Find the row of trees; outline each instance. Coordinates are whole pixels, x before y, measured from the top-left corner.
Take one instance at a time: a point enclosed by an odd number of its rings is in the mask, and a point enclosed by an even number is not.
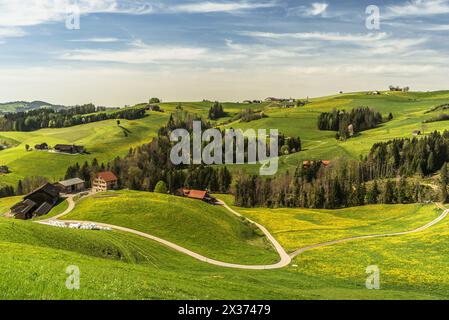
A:
[[[443,121],[448,121],[449,119],[449,114],[440,114],[436,116],[429,119],[422,121],[425,123],[429,123]]]
[[[186,168],[172,166],[167,162],[165,167],[157,165],[162,162],[164,158],[162,149],[159,149],[159,144],[156,140],[151,143],[131,150],[127,156],[123,158],[118,157],[105,165],[100,164],[95,160],[90,164],[86,162],[82,165],[76,164],[68,168],[65,177],[67,179],[78,177],[86,181],[88,188],[97,173],[106,170],[112,171],[119,179],[119,187],[133,190],[161,192],[161,181],[168,192],[173,193],[178,189],[183,187],[197,189],[207,189],[213,192],[228,192],[232,180],[232,176],[226,167],[215,168],[208,166],[197,165]],[[149,155],[155,155],[156,152],[160,154],[155,158],[150,158]]]
[[[241,122],[249,122],[262,119],[268,117],[264,112],[258,112],[254,111],[251,109],[246,109],[240,113],[238,117],[239,118]]]
[[[295,207],[332,209],[370,204],[388,204],[411,203],[438,200],[439,196],[432,188],[423,186],[418,182],[412,183],[404,177],[398,180],[376,180],[368,182],[364,182],[359,162],[340,160],[331,168],[320,167],[315,176],[310,179],[302,166],[298,168],[294,174],[287,173],[272,179],[264,179],[258,176],[253,176],[242,174],[237,175],[234,190],[236,205],[247,207]]]
[[[222,104],[218,103],[220,102],[215,102],[213,106],[210,109],[208,114],[208,118],[211,120],[216,120],[220,118],[225,117],[228,115],[224,110]]]
[[[422,176],[426,176],[435,173],[442,167],[444,163],[449,162],[449,131],[446,130],[442,133],[436,131],[422,138],[402,138],[374,144],[368,155],[363,162],[363,167],[365,174],[367,180],[400,176],[411,176],[417,174]]]
[[[327,112],[321,113],[318,119],[318,126],[319,130],[324,130],[337,131],[337,138],[345,140],[356,133],[373,128],[382,123],[383,119],[381,113],[377,112],[369,107],[362,107],[353,109],[349,112],[335,109],[331,112]],[[389,120],[392,120],[392,114],[389,115]]]
[[[32,131],[44,128],[55,128],[68,127],[88,123],[112,119],[126,119],[131,120],[141,118],[145,116],[145,108],[128,108],[111,112],[106,112],[104,107],[95,107],[92,103],[87,105],[79,106],[67,109],[63,109],[56,111],[48,108],[33,110],[25,112],[11,113],[6,114],[0,117],[0,131]]]

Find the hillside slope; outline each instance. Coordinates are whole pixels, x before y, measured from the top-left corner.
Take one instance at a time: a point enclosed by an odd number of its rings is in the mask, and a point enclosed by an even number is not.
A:
[[[91,161],[95,158],[100,162],[107,162],[118,156],[124,156],[132,148],[150,142],[161,126],[165,124],[168,118],[167,114],[150,111],[147,117],[133,121],[121,120],[121,125],[117,126],[116,120],[101,121],[73,127],[56,129],[46,129],[30,132],[0,132],[0,140],[7,139],[15,141],[17,146],[0,151],[0,165],[7,165],[12,173],[0,176],[0,184],[16,184],[18,180],[28,176],[42,176],[56,181],[63,178],[68,166],[77,163],[83,163],[87,161]],[[44,151],[26,151],[25,147],[28,143],[30,147],[44,142],[52,146],[56,144],[73,144],[85,146],[89,154],[77,155],[56,154]]]
[[[129,191],[121,191],[100,194],[81,200],[70,214],[63,218],[67,220],[77,220],[99,222],[126,227],[147,233],[164,239],[211,258],[226,262],[244,264],[268,264],[278,262],[278,256],[265,237],[261,236],[259,231],[255,226],[245,223],[222,207],[210,205],[200,201],[183,198],[152,193]]]

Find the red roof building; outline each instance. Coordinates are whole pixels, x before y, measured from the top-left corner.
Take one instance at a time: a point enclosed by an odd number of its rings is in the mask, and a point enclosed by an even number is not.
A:
[[[116,189],[118,185],[118,179],[115,175],[115,174],[109,171],[107,172],[101,172],[96,174],[96,178],[93,180],[92,184],[92,188],[94,192],[102,192],[110,190]]]
[[[209,202],[213,202],[214,198],[210,196],[210,195],[208,191],[200,190],[193,190],[182,188],[183,189],[179,189],[176,193],[177,195],[193,199],[205,201]]]

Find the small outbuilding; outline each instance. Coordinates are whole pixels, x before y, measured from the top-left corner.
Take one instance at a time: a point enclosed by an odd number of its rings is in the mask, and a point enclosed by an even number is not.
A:
[[[68,194],[81,192],[85,190],[85,181],[79,178],[75,178],[66,180],[57,183],[57,187],[59,188],[61,193],[65,193]]]
[[[57,144],[54,148],[54,150],[61,153],[76,154],[81,154],[85,153],[85,148],[82,146],[73,145]]]
[[[0,166],[0,174],[8,174],[10,171],[8,166],[2,165],[4,166]]]
[[[189,198],[192,199],[201,200],[209,203],[213,203],[216,202],[216,199],[210,195],[209,191],[203,190],[194,190],[183,188],[177,190],[176,195]]]
[[[413,136],[419,136],[423,133],[419,130],[415,130],[412,132]]]
[[[49,148],[48,144],[46,143],[41,143],[43,144],[39,144],[35,145],[35,150],[48,150]]]

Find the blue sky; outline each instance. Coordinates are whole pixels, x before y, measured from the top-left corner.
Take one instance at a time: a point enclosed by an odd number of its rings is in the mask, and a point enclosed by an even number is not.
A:
[[[151,96],[158,96],[165,100],[200,100],[204,98],[231,101],[271,96],[294,97],[317,96],[346,91],[383,89],[392,84],[407,85],[416,90],[449,89],[447,59],[449,27],[449,0],[370,1],[230,0],[193,1],[189,0],[141,1],[97,0],[36,0],[10,1],[0,0],[0,101],[41,99],[57,103],[72,104],[90,102],[102,105],[118,106],[140,102]],[[380,10],[380,30],[370,30],[365,25],[367,5],[377,5]],[[77,7],[81,13],[79,30],[66,29],[67,14],[72,12]]]

